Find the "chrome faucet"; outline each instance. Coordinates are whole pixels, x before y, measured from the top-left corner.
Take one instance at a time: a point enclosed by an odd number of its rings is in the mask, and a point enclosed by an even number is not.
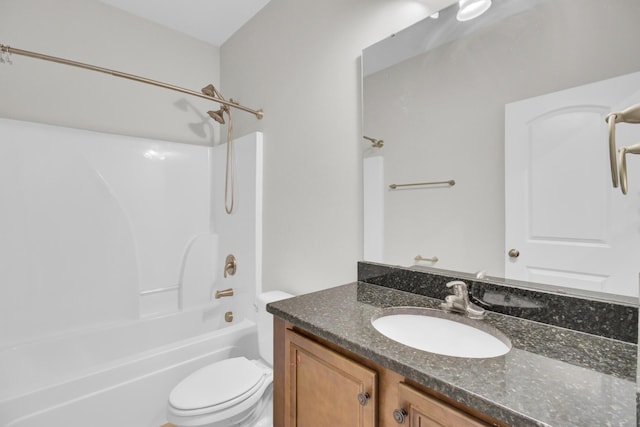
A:
[[[481,319],[485,317],[486,311],[482,308],[470,302],[469,295],[466,283],[459,281],[452,281],[445,284],[449,288],[453,288],[454,294],[445,296],[445,302],[441,303],[441,307],[444,311],[463,314],[470,318],[477,319]]]

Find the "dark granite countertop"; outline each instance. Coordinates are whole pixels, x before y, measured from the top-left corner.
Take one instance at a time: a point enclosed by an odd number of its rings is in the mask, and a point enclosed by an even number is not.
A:
[[[438,355],[413,349],[386,338],[373,328],[370,321],[386,307],[412,306],[437,308],[440,300],[362,282],[358,282],[269,304],[268,311],[292,324],[479,411],[514,426],[636,426],[636,345],[501,314],[489,313],[485,321],[500,330],[510,338],[514,348],[504,356],[485,359],[469,359]]]

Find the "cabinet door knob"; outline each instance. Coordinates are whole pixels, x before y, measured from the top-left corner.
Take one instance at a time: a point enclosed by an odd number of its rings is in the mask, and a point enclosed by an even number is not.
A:
[[[510,249],[508,252],[509,257],[514,258],[520,257],[519,256],[520,254],[518,250],[516,249]]]
[[[370,394],[367,392],[362,393],[362,392],[357,395],[357,397],[360,404],[360,405],[365,406],[368,402],[370,399]]]
[[[405,421],[408,414],[406,410],[402,408],[398,409],[393,410],[393,417],[395,421],[399,424],[403,424]]]

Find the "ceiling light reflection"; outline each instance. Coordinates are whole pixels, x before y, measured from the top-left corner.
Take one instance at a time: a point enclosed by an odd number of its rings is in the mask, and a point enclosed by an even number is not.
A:
[[[490,8],[492,3],[491,0],[459,0],[459,10],[456,16],[457,20],[462,22],[471,20],[477,18],[485,12]]]

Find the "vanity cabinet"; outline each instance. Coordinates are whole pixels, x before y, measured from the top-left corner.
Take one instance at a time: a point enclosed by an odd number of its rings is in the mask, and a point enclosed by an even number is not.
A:
[[[426,394],[421,392],[413,387],[401,382],[398,386],[398,396],[399,408],[395,410],[393,414],[396,421],[409,427],[435,427],[462,426],[477,427],[486,426],[488,425]]]
[[[304,331],[293,327],[281,319],[274,319],[274,427],[431,427],[444,426],[453,427],[506,426],[498,422],[424,388],[407,380],[403,376],[347,351],[332,343],[327,342]]]
[[[328,426],[341,427],[376,427],[377,376],[376,372],[291,330],[285,330],[285,364],[284,381],[286,385],[284,392],[286,418],[284,425],[288,427],[324,427]]]

